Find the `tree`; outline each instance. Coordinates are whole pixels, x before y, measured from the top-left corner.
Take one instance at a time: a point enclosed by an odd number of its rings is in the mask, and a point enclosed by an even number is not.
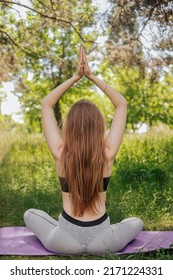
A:
[[[125,0],[110,0],[111,6],[109,13],[109,25],[110,31],[108,40],[109,58],[112,65],[115,61],[123,66],[126,65],[138,65],[142,68],[152,68],[155,76],[161,68],[171,65],[173,61],[171,53],[173,50],[173,17],[172,13],[173,5],[173,1],[165,0],[156,0],[152,1],[146,0],[135,0],[131,1]],[[153,75],[152,70],[149,74]]]
[[[169,125],[173,125],[173,118],[172,105],[173,105],[171,80],[173,76],[172,71],[173,31],[172,26],[173,26],[172,15],[173,1],[163,0],[150,1],[144,0],[143,1],[137,0],[132,1],[122,0],[109,0],[110,6],[104,15],[107,22],[108,40],[107,38],[106,49],[104,56],[104,62],[101,68],[101,73],[107,80],[111,81],[113,86],[125,96],[128,102],[128,106],[127,127],[136,130],[138,125],[145,123],[151,126],[159,121],[163,122]]]
[[[172,87],[171,82],[173,78],[173,73],[167,74],[166,72],[164,76],[161,81],[159,77],[153,81],[149,74],[144,76],[141,75],[140,67],[125,67],[115,66],[110,68],[108,62],[102,64],[101,71],[104,75],[105,79],[118,91],[122,93],[125,97],[127,101],[128,105],[127,124],[127,128],[135,131],[138,127],[138,125],[146,124],[150,127],[153,125],[157,124],[158,121],[173,126],[173,109],[172,111],[173,102]],[[113,111],[110,111],[112,116]]]
[[[53,1],[27,0],[28,4],[23,4],[27,1],[10,1],[0,0],[0,16],[1,20],[0,31],[0,42],[1,46],[0,53],[1,65],[4,67],[0,67],[0,77],[3,81],[12,79],[11,73],[18,73],[23,66],[22,62],[27,60],[27,65],[43,56],[42,50],[36,50],[33,46],[34,40],[37,42],[38,38],[37,34],[39,34],[40,30],[50,26],[53,26],[59,30],[70,30],[72,34],[76,34],[76,50],[80,44],[85,44],[86,47],[90,49],[96,44],[95,42],[98,35],[98,30],[95,30],[94,15],[97,8],[93,5],[91,0],[83,1]],[[31,21],[29,27],[27,22],[28,18],[33,16],[37,17],[37,22],[31,26]],[[24,8],[28,16],[27,19],[20,14],[20,8]],[[18,16],[16,20],[14,13]],[[62,57],[58,57],[59,61],[60,61]]]
[[[94,17],[95,7],[91,5],[91,0],[83,1],[79,1],[75,0],[71,1],[41,1],[35,0],[30,2],[30,6],[23,5],[21,2],[7,1],[0,1],[3,5],[4,14],[3,12],[4,26],[0,30],[1,35],[6,41],[8,47],[12,50],[16,65],[15,71],[9,67],[8,72],[10,72],[9,79],[15,79],[16,83],[16,90],[23,95],[19,94],[19,99],[22,105],[24,114],[25,114],[29,124],[34,127],[37,122],[41,128],[39,113],[41,100],[45,94],[71,76],[75,69],[75,60],[82,40],[87,47],[91,48],[94,42],[93,38],[97,37],[96,32],[89,29],[94,24]],[[16,19],[10,9],[14,9],[14,2],[15,6],[25,6],[27,10],[26,19],[22,18]],[[61,122],[61,117],[60,102],[55,106],[55,115],[59,125]],[[4,54],[6,59],[8,51]],[[32,75],[32,81],[28,80]]]

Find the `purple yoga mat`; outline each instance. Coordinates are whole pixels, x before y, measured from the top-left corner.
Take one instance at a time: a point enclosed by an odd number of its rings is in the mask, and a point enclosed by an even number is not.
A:
[[[35,255],[33,256],[42,255],[56,255],[56,254],[46,250],[36,236],[29,230],[25,227],[5,227],[0,229],[0,255]],[[171,248],[173,244],[173,231],[143,231],[121,251],[115,254],[126,254],[144,252],[153,251],[161,247],[167,249]]]

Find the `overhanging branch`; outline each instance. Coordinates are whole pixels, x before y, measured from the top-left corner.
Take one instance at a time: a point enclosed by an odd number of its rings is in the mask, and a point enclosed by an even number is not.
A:
[[[0,0],[0,3],[16,5],[23,7],[34,12],[38,14],[42,17],[46,18],[59,22],[66,24],[67,24],[73,28],[73,29],[77,34],[83,42],[92,42],[93,44],[93,41],[91,41],[85,40],[81,34],[76,28],[73,23],[67,20],[62,19],[58,18],[55,16],[51,16],[43,13],[33,8],[23,4],[17,2],[11,1]]]
[[[14,45],[23,52],[29,56],[34,57],[38,56],[37,55],[36,53],[32,53],[34,52],[30,50],[26,51],[28,50],[24,49],[17,43],[15,41],[7,32],[1,29],[0,30],[1,33],[6,35],[11,43]]]

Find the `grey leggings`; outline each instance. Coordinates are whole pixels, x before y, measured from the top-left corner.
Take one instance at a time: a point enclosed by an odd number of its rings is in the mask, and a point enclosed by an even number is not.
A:
[[[58,221],[49,216],[47,213],[41,210],[33,209],[28,209],[24,214],[24,220],[26,225],[38,238],[46,249],[52,252],[65,255],[82,254],[93,254],[91,255],[120,251],[131,241],[139,234],[143,227],[143,221],[139,218],[133,217],[125,219],[118,223],[111,225],[109,217],[107,217],[105,221],[97,225],[91,226],[80,226],[72,223],[66,219],[60,213]]]

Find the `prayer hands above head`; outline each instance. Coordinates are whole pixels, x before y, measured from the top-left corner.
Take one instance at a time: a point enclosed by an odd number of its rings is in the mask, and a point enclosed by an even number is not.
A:
[[[83,52],[83,48],[81,45],[80,49],[78,61],[77,65],[76,76],[80,79],[84,74],[84,67]]]
[[[82,48],[82,54],[83,64],[84,74],[88,79],[90,77],[92,73],[89,67],[86,56],[85,52],[85,48],[83,46]]]
[[[81,45],[80,50],[79,57],[77,67],[76,76],[80,79],[84,74],[88,79],[92,73],[89,67],[86,56],[85,52],[85,48],[82,46]]]

